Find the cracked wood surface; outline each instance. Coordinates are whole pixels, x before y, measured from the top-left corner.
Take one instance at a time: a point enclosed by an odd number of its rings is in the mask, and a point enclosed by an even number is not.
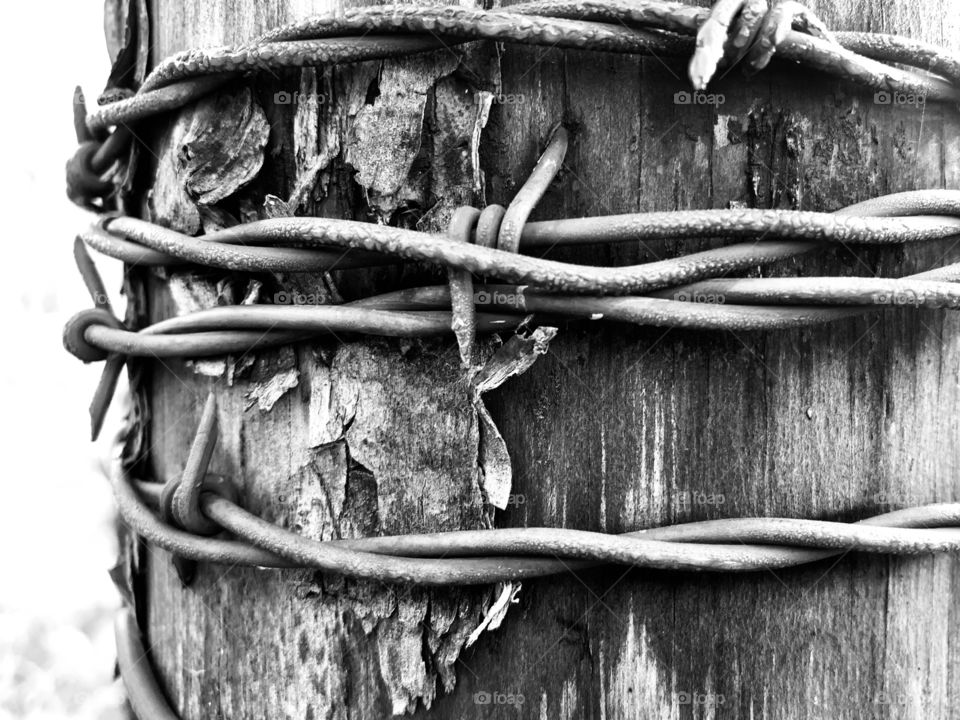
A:
[[[202,567],[195,587],[181,589],[164,553],[149,551],[140,611],[164,685],[185,717],[377,718],[408,707],[428,717],[633,718],[946,718],[956,716],[960,693],[960,565],[951,558],[892,559],[854,555],[795,570],[743,575],[668,574],[609,568],[525,584],[499,629],[459,651],[491,599],[482,592],[400,592],[301,573]],[[565,325],[538,364],[487,397],[512,457],[514,505],[496,517],[499,526],[550,525],[618,532],[671,522],[752,514],[851,520],[905,505],[960,499],[960,321],[945,311],[874,315],[818,329],[764,334],[699,333],[618,326]],[[955,108],[879,105],[869,92],[817,74],[779,65],[747,81],[736,70],[709,89],[724,96],[722,106],[676,106],[673,93],[688,89],[682,62],[507,46],[497,71],[492,48],[471,52],[469,70],[442,75],[424,96],[422,117],[406,103],[391,119],[424,122],[418,150],[410,133],[397,134],[408,176],[374,172],[383,152],[364,148],[374,165],[349,169],[351,129],[398,92],[369,62],[352,70],[291,73],[257,90],[272,132],[258,189],[279,196],[280,212],[412,217],[425,228],[440,228],[450,206],[476,196],[475,137],[486,108],[464,103],[464,95],[492,91],[515,101],[493,103],[478,149],[485,202],[508,202],[561,119],[574,133],[564,171],[535,214],[536,218],[746,205],[828,211],[882,193],[926,187],[960,187],[960,119]],[[254,511],[314,537],[483,525],[486,517],[478,496],[476,415],[459,389],[453,338],[444,344],[328,343],[260,355],[221,397],[222,442],[212,469],[241,478]],[[153,0],[154,59],[191,45],[240,42],[270,27],[332,7],[324,2]],[[179,473],[209,380],[183,365],[157,366],[149,383],[154,470],[161,479]],[[960,19],[947,2],[845,0],[812,4],[830,28],[897,32],[960,50]],[[952,242],[902,250],[838,250],[783,266],[784,273],[901,275],[960,258]],[[442,277],[441,273],[387,268],[354,279],[293,276],[277,279],[280,289],[326,297]],[[678,252],[681,243],[565,250],[555,256],[621,265]],[[266,412],[247,408],[250,389],[294,368],[300,379]],[[300,89],[332,98],[315,106],[269,104],[272,93]],[[162,277],[149,280],[155,317],[173,311]],[[257,215],[253,189],[229,209],[241,218]]]

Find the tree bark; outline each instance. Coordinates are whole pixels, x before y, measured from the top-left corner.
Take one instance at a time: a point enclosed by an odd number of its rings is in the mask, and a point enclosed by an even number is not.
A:
[[[911,504],[958,500],[960,461],[960,321],[947,311],[891,312],[806,330],[735,334],[573,323],[562,326],[546,357],[492,395],[491,411],[513,460],[513,505],[496,515],[482,502],[484,485],[498,468],[482,448],[480,420],[468,398],[453,339],[426,343],[332,339],[219,363],[154,363],[140,386],[150,412],[147,438],[154,477],[166,481],[180,474],[207,389],[218,392],[221,441],[211,469],[235,478],[250,510],[314,538],[499,526],[555,526],[616,532],[700,519],[761,515],[852,520]],[[649,572],[615,567],[525,583],[501,628],[462,648],[500,589],[422,590],[346,581],[313,573],[201,566],[193,586],[183,588],[165,553],[153,548],[142,562],[138,611],[162,685],[182,717],[376,718],[409,711],[424,717],[674,718],[711,717],[948,718],[960,699],[960,566],[954,557],[891,558],[854,554],[797,569],[736,575]],[[960,187],[960,118],[955,107],[876,104],[870,91],[797,67],[775,66],[750,79],[735,71],[710,87],[724,102],[710,106],[676,105],[673,94],[688,88],[683,61],[486,44],[471,47],[462,61],[448,51],[410,60],[291,72],[251,83],[270,130],[262,170],[217,209],[241,219],[294,212],[407,223],[439,231],[458,204],[509,203],[559,121],[573,132],[565,167],[534,216],[543,218],[728,206],[832,210],[875,195],[910,189]],[[151,0],[152,61],[194,46],[241,42],[272,27],[334,7],[321,0]],[[848,0],[811,4],[832,29],[899,33],[960,51],[960,22],[947,1]],[[952,242],[899,249],[839,250],[784,264],[776,274],[902,275],[960,259]],[[183,173],[163,174],[178,151],[176,129],[153,140],[158,159],[139,174],[145,214],[190,231],[224,219],[169,199]],[[385,269],[339,276],[259,278],[265,291],[350,298],[444,276],[436,271]],[[150,276],[141,310],[155,320],[187,307],[215,302],[221,273]],[[631,243],[556,252],[551,256],[596,264],[631,264],[696,249],[687,241],[649,247]],[[485,107],[483,91],[511,100]],[[278,102],[277,92],[302,93],[291,103]]]

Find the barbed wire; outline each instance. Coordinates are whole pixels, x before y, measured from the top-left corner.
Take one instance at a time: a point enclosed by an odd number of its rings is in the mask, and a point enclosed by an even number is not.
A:
[[[795,566],[850,551],[898,554],[949,552],[960,549],[960,503],[940,503],[884,514],[854,524],[786,518],[747,518],[694,522],[615,535],[562,528],[518,528],[467,530],[343,540],[316,541],[283,529],[250,513],[238,504],[238,489],[221,477],[208,478],[207,467],[217,439],[216,395],[209,393],[182,478],[164,484],[133,481],[121,462],[115,463],[111,482],[122,519],[141,537],[188,560],[266,567],[306,567],[358,578],[439,586],[504,582],[559,573],[600,563],[614,563],[661,569],[693,571],[748,571]],[[236,540],[214,537],[227,530]]]
[[[435,334],[448,327],[455,331],[464,361],[469,364],[476,332],[512,328],[510,319],[478,312],[469,298],[489,297],[498,315],[536,311],[563,316],[704,329],[756,330],[795,327],[845,318],[881,307],[956,307],[956,290],[943,284],[960,274],[952,265],[898,280],[810,278],[802,279],[717,279],[730,273],[763,266],[835,244],[898,244],[941,239],[960,235],[960,191],[929,190],[880,197],[831,213],[743,209],[645,213],[527,223],[527,219],[561,167],[568,143],[567,129],[559,127],[511,205],[461,210],[456,232],[444,237],[389,226],[327,218],[280,218],[252,222],[195,237],[133,218],[106,214],[79,238],[90,247],[131,264],[163,266],[187,263],[242,272],[328,272],[414,260],[445,266],[451,276],[446,298],[435,289],[423,289],[418,299],[432,298],[429,318],[418,303],[380,315],[363,300],[350,312],[319,308],[221,309],[196,318],[194,328],[216,317],[216,329],[182,336],[187,324],[129,333],[103,310],[81,313],[68,324],[64,342],[78,357],[95,358],[109,355],[205,355],[248,350],[338,330],[393,336]],[[80,150],[68,170],[72,196],[95,208],[109,185],[100,173],[119,157],[119,148],[132,137],[125,124],[181,106],[236,75],[272,68],[348,62],[426,51],[439,43],[480,39],[630,53],[691,53],[690,74],[695,87],[704,87],[721,62],[746,62],[757,70],[777,54],[879,89],[920,92],[935,99],[957,101],[960,60],[943,50],[903,38],[853,33],[832,35],[812,13],[796,3],[784,3],[759,14],[737,2],[719,2],[710,10],[666,2],[577,2],[550,0],[491,11],[454,7],[394,6],[352,9],[315,17],[274,30],[243,46],[184,51],[158,64],[133,97],[113,102],[86,117],[76,116]],[[519,250],[568,245],[718,237],[747,241],[631,267],[593,267],[522,255]],[[473,292],[471,274],[519,285],[508,290]],[[923,74],[886,65],[879,61],[897,62],[926,70]],[[118,129],[98,145],[97,136],[114,124]],[[571,297],[567,295],[632,295],[628,298]],[[435,313],[450,308],[449,318]]]
[[[533,222],[526,221],[561,169],[569,141],[568,130],[559,126],[509,207],[460,208],[446,236],[381,225],[329,218],[288,217],[251,222],[194,237],[142,220],[106,212],[78,238],[74,253],[96,307],[77,314],[65,327],[64,344],[84,361],[108,360],[108,372],[116,376],[125,356],[203,357],[297,342],[331,332],[415,338],[455,332],[465,364],[473,363],[475,334],[516,329],[530,314],[706,329],[759,330],[802,326],[850,317],[886,307],[956,308],[960,303],[960,263],[901,278],[728,278],[728,274],[793,258],[837,244],[898,245],[960,236],[960,190],[909,191],[867,200],[831,213],[748,209],[657,212]],[[630,53],[665,52],[692,53],[690,72],[695,86],[702,87],[721,63],[745,60],[755,69],[766,65],[774,53],[873,87],[919,90],[937,99],[957,101],[960,60],[942,50],[903,38],[852,33],[831,34],[808,10],[788,2],[763,15],[750,14],[735,2],[719,2],[710,10],[665,2],[577,2],[550,0],[494,11],[449,7],[391,6],[355,9],[316,17],[272,31],[243,46],[185,51],[158,64],[134,97],[114,102],[87,116],[78,111],[75,120],[81,150],[68,172],[72,195],[93,208],[111,183],[99,173],[120,157],[120,148],[133,137],[125,123],[179,107],[226,79],[271,67],[340,63],[419,52],[447,42],[480,39]],[[336,305],[237,305],[202,310],[133,331],[113,315],[102,283],[84,245],[131,264],[150,266],[198,265],[243,272],[328,272],[415,261],[439,265],[449,271],[448,285],[407,289]],[[566,263],[521,253],[546,247],[716,237],[742,241],[726,246],[634,266],[604,267]],[[883,65],[879,61],[898,62],[929,71],[922,74]],[[103,390],[95,416],[101,417],[110,392]],[[108,378],[100,387],[110,389],[116,378]]]
[[[543,0],[490,11],[456,7],[388,6],[344,10],[275,29],[244,45],[184,51],[158,64],[134,95],[87,113],[80,93],[74,100],[78,151],[67,167],[69,196],[101,217],[78,236],[74,255],[95,306],[72,317],[64,331],[65,347],[85,362],[107,361],[90,413],[96,437],[126,357],[216,356],[308,340],[329,333],[411,337],[455,334],[464,366],[474,369],[476,334],[516,330],[534,318],[571,318],[714,330],[771,330],[834,321],[888,308],[958,308],[960,263],[899,278],[828,277],[732,278],[728,276],[840,245],[895,246],[960,236],[960,190],[924,190],[881,196],[831,213],[748,209],[659,212],[528,222],[530,215],[561,169],[569,142],[568,130],[559,126],[509,207],[458,208],[445,235],[330,218],[297,217],[260,220],[194,237],[155,224],[106,212],[137,123],[185,106],[229,82],[260,71],[402,57],[480,40],[617,53],[689,56],[692,87],[702,91],[720,67],[764,68],[774,55],[883,92],[911,93],[931,101],[960,102],[960,58],[937,47],[898,36],[831,32],[807,9],[791,1],[775,5],[722,0],[709,9],[646,0]],[[888,513],[852,524],[787,518],[745,518],[689,523],[616,535],[558,528],[505,528],[319,542],[287,531],[246,510],[236,486],[206,473],[217,431],[215,396],[210,395],[182,478],[162,484],[135,481],[119,461],[111,479],[121,518],[137,535],[173,553],[181,569],[196,561],[267,567],[303,567],[381,581],[442,586],[514,581],[610,563],[688,571],[747,571],[789,567],[855,551],[899,554],[960,551],[960,503],[935,504]],[[263,304],[216,307],[133,329],[116,318],[87,247],[132,265],[171,267],[203,266],[238,272],[331,272],[411,262],[433,264],[447,270],[448,284],[398,290],[337,305]],[[567,263],[526,254],[563,246],[706,238],[738,241],[721,247],[628,267],[606,267]],[[136,712],[153,717],[174,717],[142,656],[143,647],[133,614],[124,610],[116,624],[120,663]]]
[[[832,213],[748,209],[657,212],[534,222],[525,222],[559,170],[568,142],[567,131],[560,127],[509,208],[491,204],[482,211],[464,206],[455,214],[447,236],[382,225],[330,218],[289,217],[255,221],[194,237],[143,220],[106,214],[78,237],[77,262],[89,288],[103,287],[83,244],[128,263],[149,266],[192,264],[243,272],[325,272],[370,267],[411,260],[448,268],[449,284],[365,298],[342,305],[238,305],[198,311],[133,332],[102,306],[80,312],[66,324],[63,344],[85,362],[123,356],[198,357],[248,351],[337,332],[397,337],[422,337],[455,332],[465,365],[473,363],[475,334],[515,329],[527,314],[706,330],[768,330],[801,327],[844,319],[887,308],[958,308],[960,264],[951,264],[903,278],[818,277],[796,278],[728,278],[730,272],[752,269],[838,245],[894,245],[946,239],[960,234],[960,190],[908,191],[867,200]],[[631,267],[602,267],[567,263],[518,253],[527,247],[718,237],[747,241]],[[100,386],[115,384],[119,360],[113,360]],[[520,284],[474,284],[473,275]],[[105,413],[102,392],[93,417]]]
[[[101,130],[179,108],[241,74],[276,69],[390,58],[429,51],[477,40],[645,55],[692,56],[690,75],[696,89],[704,88],[722,60],[747,60],[755,70],[766,66],[773,54],[872,88],[920,95],[932,100],[960,101],[960,91],[950,82],[960,80],[960,61],[940,48],[896,36],[859,33],[825,34],[817,30],[823,23],[810,23],[811,13],[795,3],[784,3],[803,13],[778,17],[778,11],[752,18],[734,14],[733,18],[722,17],[731,3],[718,3],[713,10],[669,2],[593,2],[557,0],[522,4],[492,11],[446,6],[388,6],[350,9],[318,16],[271,31],[245,45],[184,51],[162,62],[146,79],[136,96],[108,104],[87,118],[89,128]],[[920,73],[885,65],[884,61],[902,63],[926,72]],[[819,33],[820,37],[790,29],[794,26]],[[744,48],[758,52],[748,56],[735,52]]]

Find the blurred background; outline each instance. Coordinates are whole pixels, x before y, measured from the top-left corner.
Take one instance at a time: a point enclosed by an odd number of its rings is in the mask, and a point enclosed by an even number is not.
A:
[[[55,0],[51,2],[17,2],[4,5],[5,36],[0,46],[0,71],[6,100],[0,119],[3,142],[2,185],[5,223],[4,278],[0,284],[7,340],[0,351],[3,388],[2,451],[6,469],[0,505],[0,718],[124,718],[122,689],[114,679],[112,617],[119,598],[107,574],[116,557],[112,498],[104,472],[117,428],[124,390],[121,386],[99,443],[91,444],[87,409],[100,372],[99,364],[86,366],[65,352],[60,341],[63,324],[74,312],[92,306],[71,257],[74,234],[91,216],[66,200],[64,165],[77,146],[72,124],[72,91],[80,83],[91,102],[102,89],[110,71],[102,24],[103,0]],[[120,263],[97,257],[97,262],[118,312],[122,312]]]

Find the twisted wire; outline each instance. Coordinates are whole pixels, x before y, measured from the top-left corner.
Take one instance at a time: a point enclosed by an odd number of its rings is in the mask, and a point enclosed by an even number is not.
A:
[[[508,208],[461,209],[446,236],[330,218],[280,218],[256,221],[195,238],[133,218],[106,215],[79,237],[90,247],[129,263],[166,266],[187,263],[243,272],[330,272],[407,261],[427,262],[447,268],[449,288],[444,295],[424,287],[413,306],[380,314],[360,300],[350,316],[323,308],[224,309],[196,319],[202,325],[166,325],[164,331],[129,332],[104,314],[83,313],[68,326],[64,340],[80,357],[97,358],[105,354],[206,355],[268,346],[335,331],[414,336],[454,331],[465,367],[473,363],[475,333],[512,327],[509,315],[518,311],[705,329],[772,329],[832,321],[882,307],[956,307],[956,292],[942,283],[957,278],[957,267],[936,268],[909,278],[730,279],[722,276],[796,257],[831,244],[899,244],[951,238],[960,234],[960,192],[924,191],[879,197],[832,213],[746,209],[648,213],[526,222],[561,167],[569,141],[567,130],[558,126],[536,166]],[[916,91],[935,99],[957,100],[958,58],[937,48],[903,38],[855,33],[831,34],[813,14],[795,3],[782,3],[765,14],[739,0],[725,0],[706,10],[676,3],[546,0],[494,11],[455,7],[393,6],[353,9],[314,17],[269,32],[245,45],[184,51],[158,64],[132,98],[111,103],[76,123],[78,139],[85,143],[73,169],[78,185],[95,194],[103,181],[94,172],[117,157],[117,152],[94,151],[96,132],[177,106],[235,76],[269,68],[347,62],[421,52],[448,43],[480,39],[621,52],[692,53],[690,73],[696,87],[703,86],[720,63],[744,60],[759,69],[776,53],[875,87]],[[626,267],[599,267],[567,263],[522,254],[566,245],[654,241],[716,237],[746,241],[683,256]],[[516,284],[507,303],[475,308],[473,276]],[[897,62],[924,72],[884,66],[882,62]],[[418,306],[429,296],[430,308]]]
[[[408,337],[454,333],[466,369],[476,362],[475,334],[517,329],[529,314],[705,329],[770,330],[850,318],[885,307],[960,308],[960,263],[901,278],[735,278],[726,276],[838,245],[898,245],[960,237],[960,191],[931,190],[883,196],[829,213],[764,210],[705,210],[527,222],[561,169],[570,137],[560,126],[509,207],[459,208],[444,236],[330,218],[287,218],[258,221],[195,238],[132,218],[104,215],[78,238],[74,255],[95,305],[67,323],[63,344],[83,361],[107,361],[91,408],[92,434],[97,435],[126,356],[193,357],[231,353],[307,340],[329,332]],[[189,104],[229,82],[258,71],[405,57],[479,40],[605,52],[690,56],[689,75],[695,89],[704,89],[719,67],[744,64],[756,72],[778,56],[877,90],[912,93],[927,100],[960,102],[960,58],[931,45],[891,35],[832,33],[809,10],[791,1],[777,5],[721,0],[710,9],[646,0],[544,0],[491,11],[454,7],[387,6],[346,10],[277,28],[244,45],[185,51],[158,64],[135,94],[87,114],[81,97],[74,103],[78,151],[67,167],[69,196],[84,207],[103,212],[116,184],[109,174],[134,141],[130,125]],[[318,542],[289,532],[243,508],[234,484],[205,475],[217,434],[215,397],[208,398],[183,476],[165,485],[135,482],[118,462],[111,481],[122,519],[141,537],[171,552],[186,582],[196,561],[284,568],[310,568],[361,579],[442,586],[510,581],[584,569],[603,562],[684,571],[749,571],[790,567],[854,551],[909,555],[960,551],[960,503],[935,504],[879,515],[853,524],[788,518],[725,519],[654,528],[616,535],[558,528],[506,528]],[[86,246],[136,266],[198,265],[241,272],[325,272],[417,261],[445,268],[448,284],[401,290],[338,305],[305,306],[243,305],[204,310],[132,331],[115,317]],[[697,239],[736,240],[722,247],[627,267],[601,267],[560,262],[530,254],[569,245]],[[135,711],[142,716],[175,718],[150,670],[134,616],[126,609],[116,619],[119,665]]]
[[[671,2],[556,1],[524,3],[505,10],[483,10],[445,6],[389,6],[350,9],[318,16],[268,32],[246,45],[184,51],[162,62],[149,75],[135,96],[107,104],[86,118],[90,129],[103,129],[182,107],[239,74],[272,69],[355,62],[414,54],[476,40],[482,40],[608,52],[678,56],[693,54],[691,76],[697,89],[704,87],[724,53],[725,37],[695,44],[692,37],[705,26],[710,29],[711,11]],[[960,93],[951,83],[957,81],[958,59],[941,49],[896,36],[873,37],[858,33],[840,33],[825,38],[789,29],[790,24],[812,27],[789,16],[786,30],[756,17],[751,33],[770,46],[754,64],[762,67],[774,51],[780,56],[873,88],[917,94],[932,100],[960,101]],[[894,67],[885,62],[901,63],[926,71],[922,73]],[[703,55],[716,59],[704,63]]]
[[[879,515],[852,524],[788,518],[740,518],[694,522],[630,532],[619,535],[558,528],[505,528],[320,541],[299,536],[253,514],[233,501],[212,492],[204,492],[199,501],[204,516],[237,538],[201,537],[163,522],[150,506],[158,507],[161,484],[136,482],[117,464],[111,482],[123,521],[150,542],[169,551],[197,561],[265,567],[307,567],[352,577],[439,586],[489,583],[530,578],[584,569],[603,562],[670,570],[695,571],[751,571],[783,568],[813,562],[851,551],[905,555],[954,552],[960,549],[960,503],[937,503]]]
[[[957,308],[960,304],[960,264],[951,264],[903,278],[823,277],[791,278],[728,278],[727,274],[789,259],[835,244],[902,244],[960,236],[960,190],[913,191],[875,198],[832,213],[756,210],[714,210],[648,213],[522,223],[560,166],[550,145],[521,194],[519,214],[494,206],[494,220],[515,218],[506,231],[487,214],[487,228],[479,228],[485,214],[473,209],[457,216],[454,234],[437,235],[381,225],[327,218],[281,218],[257,221],[196,237],[129,217],[106,217],[78,237],[90,247],[129,262],[162,265],[184,262],[237,271],[323,271],[368,267],[404,260],[425,261],[448,268],[453,289],[420,288],[335,306],[234,306],[203,310],[132,333],[105,314],[85,328],[72,347],[88,344],[84,358],[99,358],[104,352],[164,357],[214,355],[276,345],[331,332],[352,332],[399,337],[418,337],[455,332],[468,365],[474,334],[516,328],[519,313],[545,313],[558,316],[713,330],[772,330],[834,321],[885,308]],[[596,267],[561,262],[500,249],[501,235],[509,247],[603,243],[718,237],[754,240],[629,267]],[[473,284],[471,274],[515,284]],[[68,324],[68,333],[92,317],[84,312]]]

